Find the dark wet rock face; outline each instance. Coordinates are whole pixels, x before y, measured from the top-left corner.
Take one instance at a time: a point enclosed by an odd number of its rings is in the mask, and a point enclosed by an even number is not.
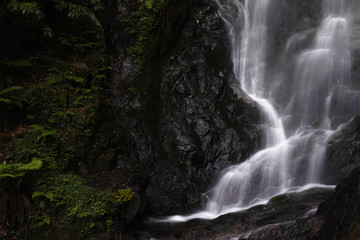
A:
[[[136,70],[134,63],[126,54],[131,36],[126,34],[127,30],[121,22],[115,22],[108,27],[112,46],[115,52],[112,61],[113,73],[111,86],[113,90],[114,100],[121,112],[119,119],[128,131],[128,146],[124,146],[126,158],[117,161],[135,166],[139,171],[137,184],[143,194],[143,210],[146,215],[163,215],[190,212],[200,207],[203,199],[202,193],[208,190],[216,177],[224,168],[243,161],[261,146],[260,114],[256,104],[240,90],[236,94],[233,89],[239,89],[233,76],[227,34],[222,21],[217,15],[217,5],[210,1],[183,1],[172,1],[169,7],[169,18],[164,30],[158,32],[159,43],[152,43],[153,53],[149,58],[150,63],[145,72],[144,90],[132,96],[126,89],[139,80],[135,80]],[[119,0],[120,8],[114,8],[115,13],[124,16],[128,13],[125,9],[131,8],[133,3]],[[171,39],[166,34],[170,31],[177,39]],[[161,39],[168,43],[165,47]],[[118,30],[116,28],[122,29],[125,33]],[[174,11],[181,8],[180,12]]]
[[[137,68],[132,58],[128,55],[127,50],[135,40],[135,37],[129,24],[126,24],[126,20],[130,17],[131,13],[137,9],[137,5],[136,1],[126,0],[109,0],[104,18],[104,25],[107,42],[107,45],[111,53],[111,59],[110,63],[112,68],[110,80],[110,84],[112,89],[113,101],[124,111],[134,107],[134,103],[131,103],[128,96],[127,89],[133,85],[133,83],[136,79]]]
[[[329,140],[325,159],[323,175],[322,178],[325,184],[331,184],[335,185],[341,182],[355,167],[360,166],[360,117],[356,117],[342,129],[338,132]]]
[[[153,163],[151,167],[150,184],[146,191],[148,199],[152,204],[151,208],[153,212],[160,215],[188,211],[199,205],[201,198],[201,193],[208,189],[215,175],[228,166],[243,161],[260,147],[259,113],[255,104],[248,99],[243,93],[235,94],[230,86],[236,83],[232,71],[227,35],[221,20],[216,14],[217,9],[214,3],[198,1],[193,8],[177,42],[167,61],[160,84],[160,101],[161,107],[158,125],[158,141],[159,156]]]
[[[277,224],[271,224],[252,234],[246,239],[253,240],[257,239],[268,240],[276,240],[280,239],[293,240],[308,240],[314,238],[318,234],[319,230],[323,223],[323,219],[317,216],[304,219],[300,219],[293,221]]]
[[[324,203],[319,206],[318,213],[325,216],[325,221],[319,235],[319,240],[348,239],[360,239],[360,168],[356,168],[341,184],[336,187],[336,190],[331,197]]]
[[[138,232],[134,232],[132,236],[128,239],[151,239],[151,237],[158,239],[262,239],[267,240],[274,239],[311,239],[317,235],[323,223],[323,217],[319,215],[314,215],[317,207],[319,203],[324,201],[331,195],[331,190],[319,189],[312,189],[299,193],[290,193],[274,199],[265,205],[260,205],[240,212],[236,212],[224,215],[212,220],[206,220],[196,219],[183,223],[161,223],[155,224],[148,223]]]

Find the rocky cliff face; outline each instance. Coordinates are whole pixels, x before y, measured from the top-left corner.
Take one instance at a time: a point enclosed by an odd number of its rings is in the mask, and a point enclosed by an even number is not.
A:
[[[344,126],[344,128],[339,131],[329,140],[325,159],[323,175],[322,178],[325,183],[335,185],[342,181],[346,177],[350,174],[351,170],[360,165],[360,117],[355,117],[351,122]]]
[[[344,181],[336,187],[336,190],[328,200],[319,206],[318,213],[325,216],[325,222],[319,234],[319,240],[332,239],[360,239],[360,168],[356,168],[351,173]]]
[[[120,118],[128,129],[129,141],[126,164],[137,164],[139,171],[139,189],[144,192],[145,207],[149,214],[163,215],[190,211],[200,206],[202,193],[208,189],[216,175],[229,165],[243,161],[261,145],[260,130],[260,115],[256,105],[241,91],[234,92],[237,83],[233,76],[226,31],[221,20],[216,13],[217,9],[215,4],[207,1],[177,1],[170,4],[169,9],[181,9],[181,12],[169,12],[169,19],[165,28],[157,33],[157,39],[167,39],[166,32],[171,30],[171,35],[178,38],[169,40],[167,46],[160,42],[153,44],[155,50],[150,59],[143,81],[145,90],[133,96],[125,91],[135,80],[135,65],[126,54],[126,44],[129,38],[121,37],[117,27],[122,27],[121,23],[112,25],[109,31],[114,56],[112,65],[114,69],[112,83],[114,101],[122,111]],[[114,10],[120,15],[124,15],[123,8]]]

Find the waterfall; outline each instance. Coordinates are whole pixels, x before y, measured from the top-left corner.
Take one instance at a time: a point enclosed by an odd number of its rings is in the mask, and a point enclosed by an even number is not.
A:
[[[257,102],[265,117],[265,128],[266,144],[264,149],[255,154],[243,163],[229,168],[211,191],[206,210],[213,213],[221,213],[240,208],[246,208],[256,204],[267,202],[274,195],[294,190],[308,185],[321,184],[320,173],[326,150],[326,144],[329,138],[334,132],[330,115],[332,108],[333,98],[346,97],[334,92],[340,83],[346,85],[351,81],[350,71],[351,63],[349,45],[350,34],[348,17],[349,1],[335,0],[323,0],[323,19],[316,33],[312,46],[295,56],[292,79],[294,83],[290,93],[291,98],[288,105],[283,109],[275,110],[271,98],[277,98],[271,91],[266,92],[268,83],[273,80],[266,77],[267,29],[267,10],[272,0],[249,0],[242,4],[237,1],[238,10],[243,12],[243,29],[236,28],[239,24],[234,22],[227,14],[227,6],[231,1],[217,0],[220,7],[219,13],[229,28],[233,54],[234,72],[241,84],[242,88],[253,100]],[[285,129],[281,115],[293,117],[295,123],[285,125],[290,129]],[[286,138],[285,132],[293,133]]]
[[[355,115],[356,106],[351,105],[352,100],[348,99],[347,92],[351,87],[351,57],[350,53],[351,23],[352,0],[322,0],[322,15],[321,19],[310,44],[300,51],[290,52],[291,47],[294,43],[305,39],[295,32],[284,44],[282,62],[290,65],[287,69],[279,67],[280,71],[277,75],[267,74],[268,66],[267,62],[268,44],[268,10],[275,0],[215,0],[219,7],[219,14],[228,29],[232,50],[233,71],[242,88],[258,105],[263,115],[265,143],[264,148],[242,163],[226,169],[216,185],[207,193],[208,201],[204,211],[187,217],[175,216],[166,220],[173,221],[184,221],[194,218],[212,218],[228,212],[248,208],[257,204],[266,203],[272,197],[278,194],[294,191],[299,191],[316,186],[327,187],[321,184],[321,172],[326,150],[326,145],[330,137],[341,127],[341,123],[348,121]],[[349,111],[344,110],[344,104],[350,104]],[[286,91],[285,97],[279,97],[281,91]],[[311,30],[304,33],[309,34]],[[269,87],[273,85],[277,88]]]

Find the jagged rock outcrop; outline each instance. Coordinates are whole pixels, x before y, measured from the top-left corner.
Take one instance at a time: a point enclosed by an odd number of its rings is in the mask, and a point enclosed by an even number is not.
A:
[[[254,103],[240,92],[238,97],[230,87],[236,84],[232,71],[229,49],[227,42],[226,32],[220,19],[216,14],[216,4],[198,2],[193,8],[167,63],[160,84],[160,102],[161,106],[158,127],[158,147],[160,155],[151,166],[152,171],[150,179],[151,184],[146,192],[155,202],[170,201],[172,209],[179,203],[187,209],[198,202],[202,192],[207,190],[214,176],[229,165],[243,161],[260,146],[260,131],[256,124],[260,124],[259,113]],[[164,209],[157,205],[152,205],[152,209],[165,213]]]
[[[322,178],[325,184],[331,184],[335,185],[341,182],[344,178],[350,174],[351,170],[360,165],[360,116],[354,118],[351,122],[344,126],[341,130],[334,134],[330,140],[329,139],[324,165],[324,169]]]
[[[164,39],[167,45],[160,41],[151,45],[153,51],[146,66],[142,91],[132,96],[125,90],[135,82],[135,65],[126,54],[128,39],[120,17],[107,28],[107,32],[111,39],[110,43],[114,52],[112,63],[113,71],[112,84],[114,102],[120,110],[119,119],[128,130],[128,145],[117,163],[136,165],[139,192],[143,193],[143,210],[146,214],[159,215],[189,212],[199,207],[202,200],[202,193],[209,189],[215,177],[227,166],[243,161],[261,146],[260,115],[257,105],[240,90],[236,92],[232,89],[239,89],[233,75],[226,30],[217,13],[217,4],[206,1],[184,1],[171,1],[166,24],[159,29],[154,39]],[[120,8],[113,10],[123,16],[128,8]],[[132,4],[125,1],[117,1],[123,4]],[[177,38],[167,36],[169,32]]]
[[[319,235],[319,240],[351,239],[360,239],[360,168],[356,168],[351,173],[343,182],[336,187],[335,191],[328,200],[319,206],[318,213],[325,216],[325,221]]]

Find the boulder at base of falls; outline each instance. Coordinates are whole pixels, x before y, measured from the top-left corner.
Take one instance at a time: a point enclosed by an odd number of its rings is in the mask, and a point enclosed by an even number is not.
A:
[[[332,193],[332,189],[325,189],[316,188],[297,193],[287,193],[274,198],[264,205],[259,205],[243,211],[235,212],[224,215],[212,220],[198,219],[194,219],[187,222],[177,223],[145,223],[144,225],[128,235],[129,239],[195,239],[199,240],[216,239],[256,239],[273,240],[284,239],[288,240],[292,239],[303,240],[311,239],[316,237],[323,223],[323,216],[315,214],[318,205],[329,197]]]
[[[328,197],[328,199],[319,205],[316,215],[287,222],[280,222],[277,224],[271,224],[256,232],[246,239],[263,239],[270,240],[274,239],[315,240],[356,240],[360,239],[360,167],[353,169],[350,175],[343,180]]]
[[[128,235],[128,239],[205,239],[233,239],[276,240],[280,239],[293,240],[356,240],[360,239],[360,167],[358,167],[333,190],[329,189],[310,189],[300,193],[288,193],[275,197],[265,205],[259,205],[243,211],[226,214],[219,217],[213,220],[195,219],[182,223],[148,223],[138,230]],[[319,205],[317,212],[315,212]]]

